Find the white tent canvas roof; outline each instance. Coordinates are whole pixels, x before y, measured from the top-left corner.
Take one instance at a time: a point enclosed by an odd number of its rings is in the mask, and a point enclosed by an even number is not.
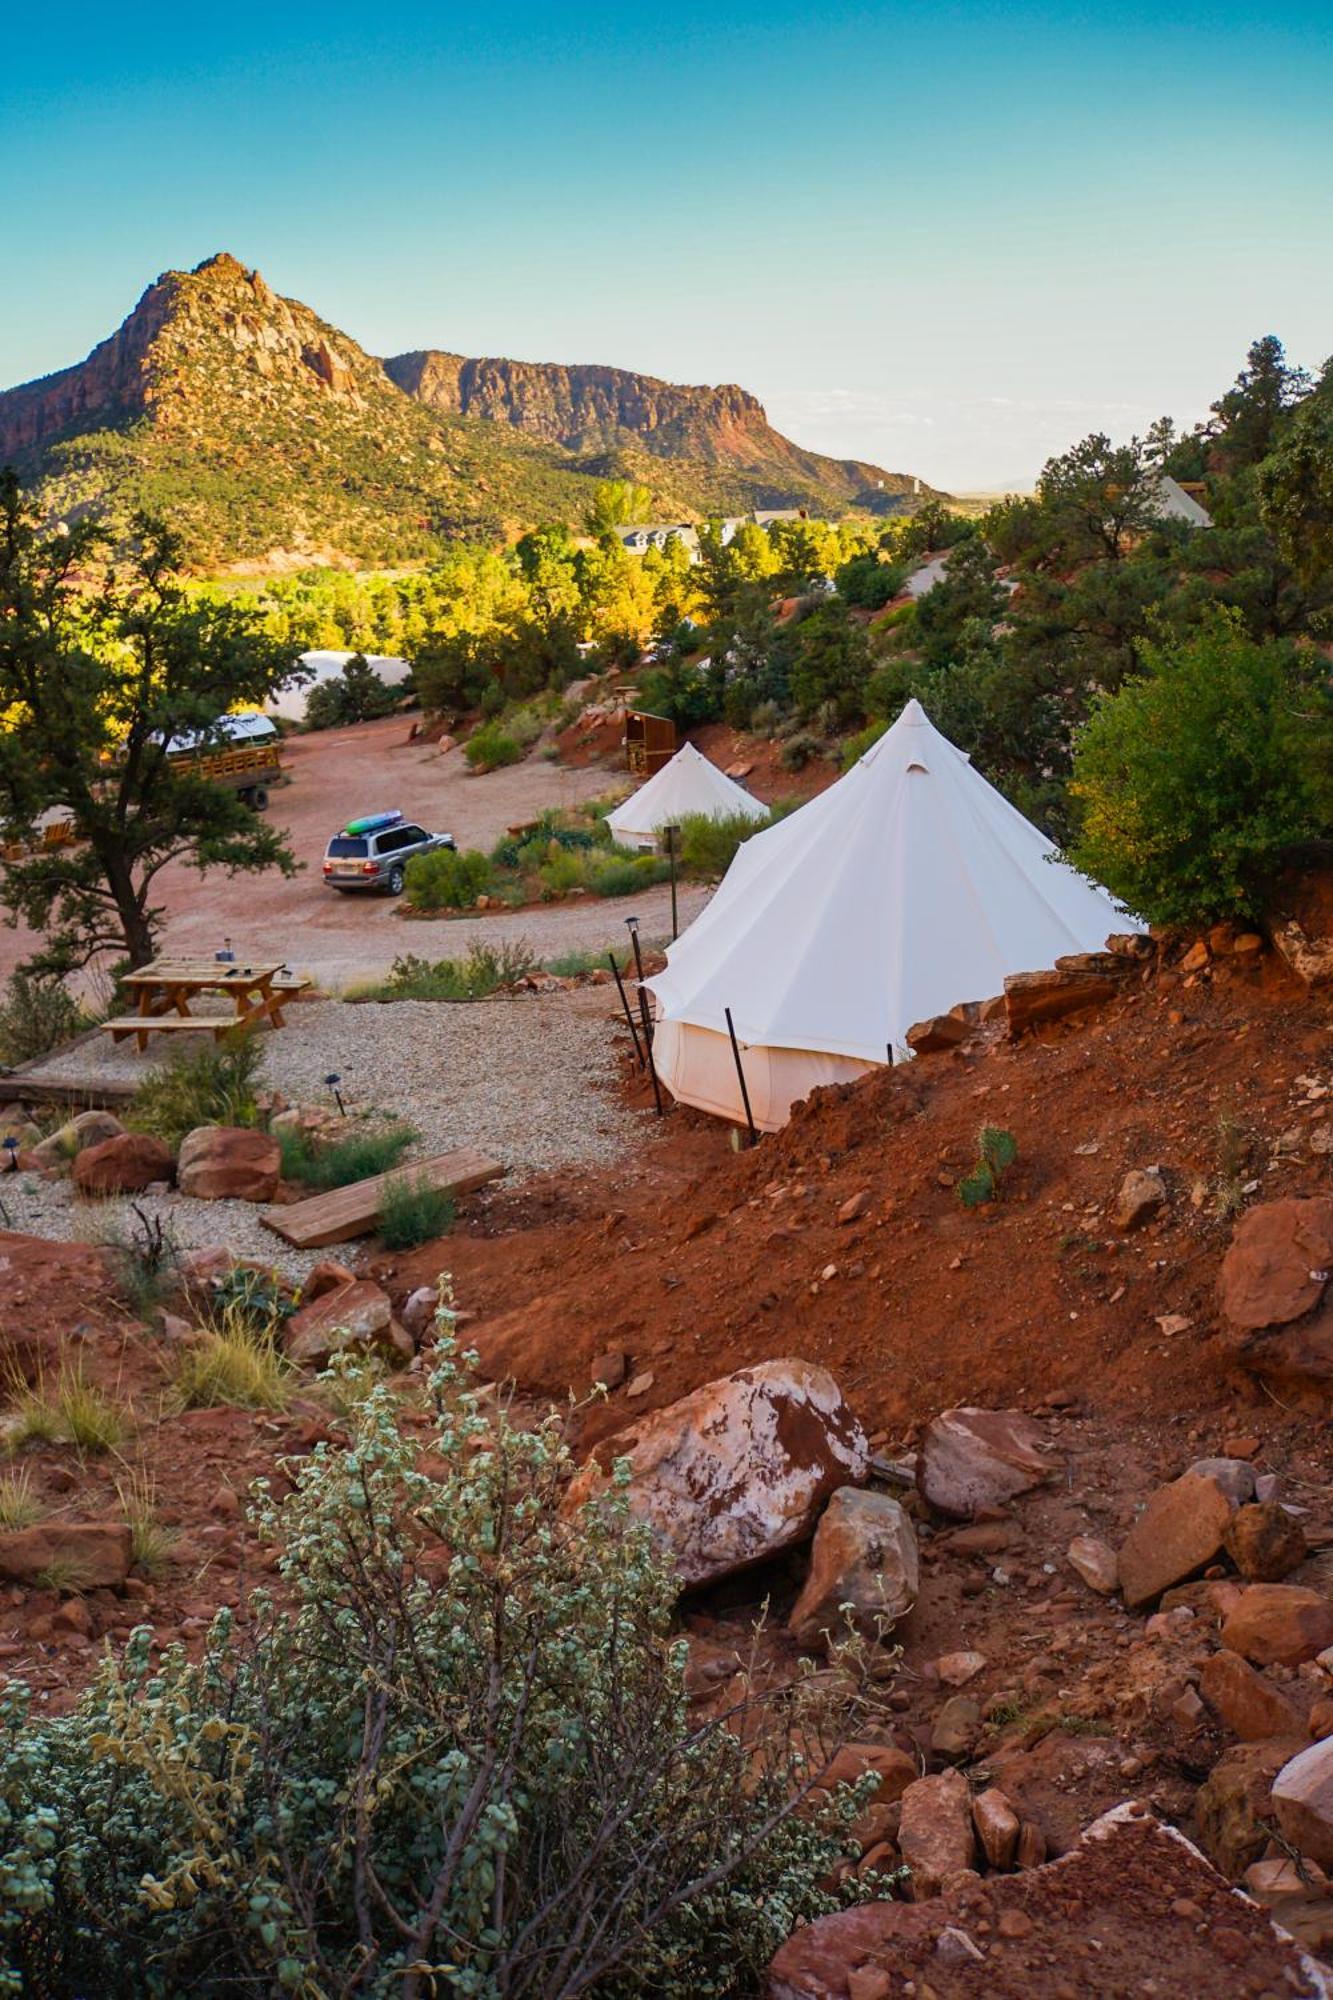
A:
[[[650,981],[659,1023],[655,1046],[656,1066],[677,1097],[728,1117],[744,1117],[724,1010],[731,1008],[757,1124],[776,1130],[814,1085],[853,1077],[903,1046],[907,1028],[960,1002],[998,995],[1008,974],[1050,968],[1061,955],[1101,948],[1112,931],[1138,928],[1103,891],[1056,858],[1053,845],[993,788],[911,700],[894,724],[843,778],[792,815],[742,844],[711,904],[668,952],[665,972]]]
[[[614,840],[624,845],[653,845],[661,829],[689,815],[702,814],[715,819],[741,814],[757,820],[767,817],[768,808],[723,773],[688,742],[669,761],[608,816],[606,822]]]
[[[298,664],[309,671],[303,679],[282,684],[267,701],[268,712],[289,721],[298,722],[305,720],[307,696],[313,687],[341,675],[349,661],[355,656],[353,652],[316,648],[300,655]],[[386,686],[398,686],[407,679],[411,671],[410,663],[402,657],[365,654],[366,663]]]

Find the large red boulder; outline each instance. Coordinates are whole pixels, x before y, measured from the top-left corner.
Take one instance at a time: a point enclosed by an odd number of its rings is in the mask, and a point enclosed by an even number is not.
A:
[[[176,1166],[180,1193],[200,1200],[231,1199],[257,1203],[271,1202],[277,1192],[281,1161],[279,1142],[267,1133],[249,1129],[207,1125],[191,1131],[182,1142]]]
[[[341,1349],[378,1346],[410,1360],[414,1350],[410,1338],[394,1323],[390,1299],[381,1287],[368,1280],[358,1280],[349,1273],[343,1280],[321,1288],[285,1323],[284,1346],[288,1357],[299,1365],[321,1368]]]
[[[1333,1602],[1318,1592],[1297,1586],[1276,1583],[1252,1585],[1242,1590],[1221,1629],[1221,1643],[1260,1667],[1273,1664],[1293,1666],[1312,1659],[1333,1644]]]
[[[1156,1600],[1164,1591],[1198,1573],[1220,1553],[1233,1512],[1232,1502],[1216,1479],[1191,1471],[1155,1492],[1118,1552],[1117,1575],[1126,1605],[1133,1610]]]
[[[938,1512],[960,1519],[970,1519],[979,1509],[999,1506],[1054,1476],[1055,1468],[1048,1454],[1042,1427],[1019,1411],[962,1407],[943,1412],[928,1424],[917,1461],[917,1485],[924,1499]]]
[[[1238,1222],[1219,1274],[1219,1302],[1224,1316],[1235,1329],[1251,1331],[1287,1324],[1313,1310],[1323,1300],[1333,1262],[1333,1197],[1293,1198],[1262,1204],[1247,1211]]]
[[[72,1175],[75,1185],[85,1194],[97,1196],[140,1193],[156,1182],[171,1181],[175,1170],[174,1155],[163,1141],[151,1135],[137,1132],[124,1132],[80,1151],[74,1161]]]
[[[836,1489],[863,1479],[869,1467],[865,1438],[831,1374],[807,1362],[791,1359],[765,1362],[710,1383],[605,1441],[605,1458],[629,1460],[628,1501],[633,1514],[650,1523],[684,1586],[714,1581],[808,1538],[825,1503]],[[570,1487],[568,1505],[578,1506],[608,1489],[609,1475],[591,1459]]]
[[[125,1523],[93,1524],[46,1522],[35,1526],[0,1534],[0,1577],[22,1584],[35,1585],[49,1582],[54,1586],[82,1590],[104,1587],[117,1588],[125,1582],[132,1558],[132,1529]]]

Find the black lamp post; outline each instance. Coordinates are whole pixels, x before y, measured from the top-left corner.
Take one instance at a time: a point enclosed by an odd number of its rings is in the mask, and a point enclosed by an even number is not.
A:
[[[663,829],[666,841],[670,870],[672,941],[676,941],[678,934],[677,894],[677,880],[676,867],[679,837],[681,830],[679,825],[668,825]]]
[[[346,1108],[339,1089],[339,1085],[341,1080],[340,1073],[333,1072],[325,1076],[325,1083],[333,1093],[340,1115],[346,1116]]]

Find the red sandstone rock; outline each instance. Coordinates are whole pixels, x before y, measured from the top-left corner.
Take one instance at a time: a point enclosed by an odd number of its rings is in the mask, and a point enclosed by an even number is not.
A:
[[[412,1345],[405,1335],[396,1340],[390,1298],[381,1288],[370,1281],[353,1279],[321,1294],[287,1320],[283,1338],[288,1357],[299,1365],[322,1368],[335,1353],[349,1347],[380,1346],[403,1353],[403,1358],[411,1358]]]
[[[1199,1690],[1224,1723],[1241,1741],[1260,1741],[1275,1738],[1290,1739],[1300,1734],[1300,1721],[1294,1709],[1277,1688],[1237,1653],[1224,1648],[1208,1658],[1200,1669]]]
[[[842,1608],[849,1605],[852,1627],[873,1640],[885,1637],[914,1604],[919,1586],[918,1550],[912,1522],[899,1503],[887,1495],[846,1486],[832,1495],[815,1531],[808,1577],[789,1618],[789,1628],[801,1646],[817,1647],[847,1636],[847,1618]]]
[[[271,1202],[278,1188],[281,1156],[278,1142],[267,1133],[241,1128],[206,1126],[191,1131],[181,1143],[177,1164],[178,1184],[181,1194],[200,1199],[235,1199],[258,1203]]]
[[[68,1577],[69,1584],[80,1589],[117,1588],[126,1580],[132,1554],[131,1530],[125,1523],[89,1524],[50,1521],[31,1527],[0,1534],[0,1577],[28,1585],[39,1582],[48,1571]]]
[[[1045,1438],[1040,1426],[1020,1412],[959,1408],[942,1413],[927,1426],[916,1467],[918,1489],[931,1507],[954,1518],[969,1519],[982,1509],[1001,1505],[1053,1476],[1054,1468],[1044,1449]]]
[[[970,1794],[966,1779],[955,1769],[917,1780],[903,1791],[898,1843],[903,1860],[909,1870],[913,1896],[918,1902],[936,1894],[947,1877],[972,1866],[976,1854]]]
[[[1272,1664],[1296,1665],[1313,1658],[1333,1642],[1333,1602],[1313,1590],[1285,1584],[1256,1584],[1245,1588],[1222,1626],[1222,1645],[1260,1666]]]
[[[1126,1605],[1133,1610],[1156,1600],[1164,1591],[1200,1571],[1218,1555],[1233,1511],[1231,1502],[1214,1479],[1189,1472],[1154,1494],[1120,1549],[1117,1562],[1118,1578]]]
[[[1239,1507],[1227,1527],[1225,1546],[1241,1575],[1249,1581],[1279,1582],[1305,1560],[1307,1549],[1304,1533],[1298,1522],[1275,1500]]]
[[[1251,1207],[1238,1221],[1219,1276],[1219,1302],[1225,1318],[1237,1329],[1254,1330],[1286,1324],[1313,1310],[1324,1296],[1333,1259],[1333,1196],[1307,1199],[1292,1198]]]
[[[823,1369],[795,1359],[770,1361],[714,1381],[606,1441],[605,1455],[630,1460],[629,1507],[650,1523],[686,1585],[718,1579],[806,1538],[827,1498],[838,1488],[865,1477],[868,1463],[865,1437],[833,1378]],[[609,1476],[591,1459],[570,1487],[566,1505],[579,1506],[606,1489]]]
[[[142,1192],[154,1182],[168,1181],[174,1176],[174,1159],[169,1147],[151,1135],[134,1132],[122,1132],[84,1149],[75,1158],[72,1173],[73,1182],[83,1193],[96,1196]]]

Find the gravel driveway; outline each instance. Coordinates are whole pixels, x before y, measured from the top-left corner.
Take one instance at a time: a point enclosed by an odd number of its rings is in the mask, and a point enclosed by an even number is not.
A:
[[[613,1091],[613,1021],[618,1012],[614,989],[592,987],[554,994],[470,1004],[313,1002],[292,1006],[282,1031],[264,1033],[264,1081],[296,1102],[329,1106],[332,1094],[323,1079],[336,1071],[348,1109],[403,1119],[421,1135],[405,1160],[469,1145],[488,1151],[521,1180],[531,1173],[608,1164],[643,1146],[656,1121],[623,1105]],[[321,1254],[300,1256],[259,1225],[256,1208],[244,1203],[186,1200],[174,1195],[143,1205],[168,1216],[183,1248],[225,1243],[239,1255],[261,1257],[300,1277]],[[70,1184],[17,1175],[0,1187],[12,1226],[50,1237],[87,1235],[106,1206],[75,1199]],[[98,1036],[50,1060],[33,1078],[86,1083],[93,1090],[98,1079],[137,1080],[166,1054],[160,1043],[142,1055],[133,1044]]]

